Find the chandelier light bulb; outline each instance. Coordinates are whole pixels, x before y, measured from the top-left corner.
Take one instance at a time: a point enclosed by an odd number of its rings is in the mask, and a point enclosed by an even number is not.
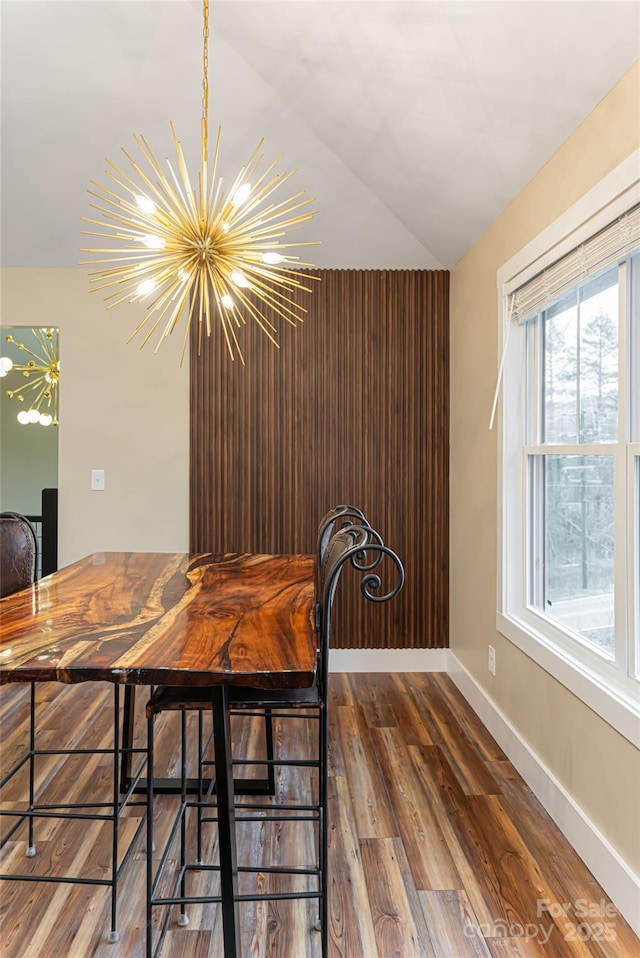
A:
[[[251,184],[245,183],[236,190],[232,196],[230,201],[232,206],[237,207],[246,201],[251,192]]]
[[[9,356],[0,357],[0,375],[5,376],[13,367],[13,362]]]
[[[50,414],[46,413],[41,413],[39,417],[39,423],[43,426],[48,426],[52,424],[53,418]]]
[[[39,422],[40,415],[37,409],[31,409],[27,410],[27,421],[34,424]]]
[[[165,247],[166,243],[165,239],[159,236],[153,235],[146,235],[142,237],[142,242],[147,248],[152,249],[162,249]]]
[[[29,418],[27,410],[21,410],[17,415],[17,420],[19,423],[24,425],[29,423]]]
[[[228,294],[224,294],[221,298],[222,305],[228,308],[232,308],[234,304],[232,297]]]
[[[156,288],[157,284],[155,280],[151,278],[144,280],[137,286],[136,291],[137,295],[141,296],[145,296],[151,292]]]
[[[149,215],[154,215],[157,211],[157,206],[151,199],[146,196],[138,193],[135,197],[138,207],[145,213]]]
[[[246,277],[242,272],[238,271],[233,271],[230,275],[230,279],[237,287],[242,288],[249,288],[250,284]]]
[[[277,265],[283,261],[283,256],[276,252],[269,251],[262,255],[262,260],[265,264],[272,265]]]

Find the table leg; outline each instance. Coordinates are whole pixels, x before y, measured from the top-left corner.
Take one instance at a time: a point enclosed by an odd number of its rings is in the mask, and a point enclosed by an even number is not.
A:
[[[135,686],[131,685],[125,685],[124,696],[123,718],[122,733],[122,746],[123,750],[121,758],[120,791],[126,793],[131,783],[131,776],[132,760],[131,751],[126,751],[132,749],[133,739],[133,731],[135,707]]]
[[[125,685],[122,733],[122,751],[120,781],[120,791],[125,794],[131,785],[132,775],[132,753],[135,713],[136,685]],[[268,766],[268,776],[264,778],[235,778],[234,783],[235,795],[275,795],[275,782],[273,766]],[[154,793],[159,794],[179,794],[181,789],[180,778],[156,777],[154,781]],[[271,721],[269,716],[266,723],[267,757],[273,758],[273,734]],[[194,794],[198,793],[199,781],[195,778],[187,778],[186,783],[187,793]],[[133,791],[137,793],[146,793],[146,778],[141,778]],[[202,784],[206,787],[210,784],[206,778]]]
[[[213,711],[214,741],[217,787],[217,803],[223,927],[224,958],[241,958],[239,912],[237,899],[238,885],[234,797],[234,789],[228,707],[228,689],[224,686],[213,687]]]

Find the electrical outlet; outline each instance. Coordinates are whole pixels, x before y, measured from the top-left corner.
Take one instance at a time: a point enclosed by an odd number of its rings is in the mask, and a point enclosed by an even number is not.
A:
[[[91,491],[105,491],[105,470],[101,469],[91,469]]]
[[[491,674],[495,676],[496,672],[496,659],[495,648],[489,644],[488,651],[488,668]]]

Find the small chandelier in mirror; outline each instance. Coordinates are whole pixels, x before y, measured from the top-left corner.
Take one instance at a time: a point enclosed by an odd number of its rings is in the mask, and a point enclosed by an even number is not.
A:
[[[31,329],[34,340],[33,349],[24,343],[18,341],[10,334],[6,336],[6,341],[31,358],[22,363],[16,363],[8,356],[0,356],[0,377],[20,375],[22,383],[4,391],[7,397],[24,405],[17,414],[17,420],[21,425],[38,424],[46,426],[59,424],[58,407],[60,368],[58,328],[45,328]]]

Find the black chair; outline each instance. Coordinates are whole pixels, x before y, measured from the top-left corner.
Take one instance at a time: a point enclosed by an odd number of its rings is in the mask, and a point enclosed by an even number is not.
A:
[[[111,887],[111,924],[108,939],[112,943],[119,939],[117,928],[117,899],[118,881],[144,825],[144,814],[122,860],[118,865],[119,819],[125,808],[135,805],[146,807],[146,801],[132,801],[132,795],[141,775],[143,766],[139,768],[125,795],[120,797],[119,759],[121,755],[120,729],[120,687],[114,684],[114,740],[112,748],[98,749],[42,749],[36,747],[36,683],[30,683],[29,749],[1,779],[0,791],[28,761],[29,769],[29,792],[28,807],[20,811],[3,809],[1,814],[17,819],[10,827],[0,843],[1,850],[26,820],[28,824],[27,857],[35,857],[34,821],[38,818],[96,820],[109,821],[112,826],[112,850],[111,877],[107,879],[88,879],[65,877],[58,880],[91,885],[107,885]],[[113,759],[114,785],[111,801],[98,803],[47,804],[36,801],[35,766],[37,757],[68,754],[109,755]],[[36,533],[30,522],[23,515],[13,512],[0,513],[0,599],[35,584],[38,555],[38,545]],[[27,881],[56,881],[50,876],[2,873],[0,879]],[[131,749],[130,754],[146,754],[144,749]]]
[[[268,707],[260,711],[256,705],[252,716],[264,719],[265,754],[266,758],[264,764],[260,759],[246,762],[241,759],[234,760],[232,765],[244,767],[251,765],[266,768],[266,778],[239,779],[236,785],[236,794],[275,795],[275,784],[276,764],[274,760],[274,738],[272,710]],[[341,504],[328,511],[319,523],[316,540],[316,552],[319,566],[331,537],[338,528],[346,528],[352,525],[371,527],[363,512],[353,505]],[[202,720],[202,712],[198,720],[198,754],[203,767],[209,766],[213,773],[215,764],[212,760],[207,760],[204,756],[212,751],[213,731],[205,744],[204,740]],[[247,716],[246,706],[240,702],[238,694],[231,693],[231,700],[230,716]],[[199,830],[198,835],[198,849],[201,849],[201,835]],[[372,536],[379,538],[375,531],[371,530]],[[240,703],[238,709],[232,706],[236,703]],[[203,781],[200,774],[199,783]],[[213,781],[213,775],[209,781]]]
[[[366,522],[359,511],[349,507],[336,507],[321,521],[318,537],[319,554],[316,616],[319,635],[319,657],[315,684],[307,689],[275,690],[229,687],[230,714],[262,717],[266,712],[271,720],[300,720],[316,723],[315,748],[309,757],[291,759],[278,755],[251,761],[239,758],[238,763],[244,765],[257,764],[310,770],[318,794],[308,803],[281,801],[277,795],[271,801],[240,800],[236,802],[236,827],[241,828],[243,822],[311,823],[315,834],[316,860],[307,866],[287,865],[239,865],[238,873],[284,876],[314,884],[313,888],[254,892],[238,895],[239,902],[314,899],[319,901],[319,925],[323,958],[328,954],[328,832],[327,809],[328,705],[328,675],[333,603],[339,578],[348,562],[361,576],[360,588],[364,597],[376,602],[388,601],[399,592],[404,582],[404,571],[398,556],[383,544],[381,537],[368,525],[355,524],[354,519]],[[179,925],[188,924],[186,908],[189,903],[220,902],[220,895],[190,898],[186,894],[186,874],[191,871],[216,871],[219,865],[202,863],[200,830],[204,822],[217,822],[214,801],[214,783],[212,779],[207,791],[201,787],[197,801],[188,801],[184,786],[182,800],[156,873],[152,875],[152,832],[148,834],[147,844],[149,885],[147,908],[147,957],[160,953],[172,912],[168,906],[155,950],[151,943],[152,911],[154,907],[180,905]],[[210,710],[210,693],[205,689],[180,690],[159,686],[147,704],[149,749],[148,774],[151,783],[154,716],[168,709],[182,711],[182,781],[186,773],[186,710]],[[176,876],[172,894],[163,898],[157,892],[171,844],[180,833],[180,866]],[[186,816],[189,808],[196,808],[198,834],[195,864],[186,861]],[[384,560],[390,560],[394,585],[383,594],[381,573]],[[201,756],[199,778],[203,782],[208,763]],[[153,821],[152,787],[149,794],[148,823]]]
[[[338,528],[344,528],[350,525],[358,525],[370,528],[370,524],[361,510],[353,505],[343,504],[330,509],[320,521],[317,534],[317,553],[319,561],[322,559],[328,543],[336,528],[338,522]]]
[[[38,545],[37,536],[34,528],[26,517],[16,512],[2,512],[0,516],[0,599],[33,585],[35,581],[38,558]],[[35,683],[30,683],[30,744],[29,753],[0,780],[0,790],[27,760],[30,764],[29,777],[29,810],[33,808],[34,792],[35,716]],[[28,839],[26,857],[35,857],[33,816],[28,816]],[[1,849],[25,819],[21,818],[16,822],[0,845]]]

